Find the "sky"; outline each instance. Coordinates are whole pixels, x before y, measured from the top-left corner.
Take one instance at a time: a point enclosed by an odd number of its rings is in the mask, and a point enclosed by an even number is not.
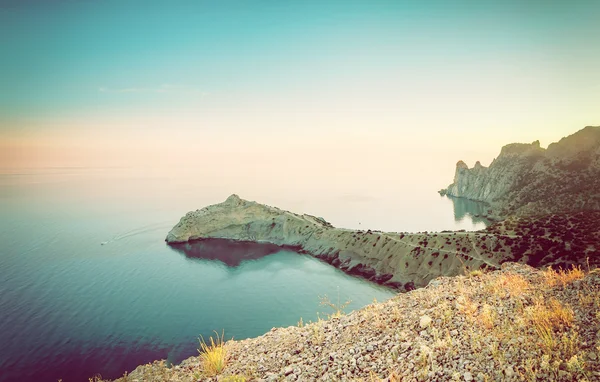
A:
[[[588,125],[600,125],[600,0],[415,1],[351,0],[263,1],[0,0],[0,169],[63,166],[190,166],[206,164],[249,169],[264,166],[272,170],[351,171],[358,166],[383,166],[387,171],[442,161],[440,173],[452,172],[456,161],[490,163],[505,143],[541,141],[543,147]]]

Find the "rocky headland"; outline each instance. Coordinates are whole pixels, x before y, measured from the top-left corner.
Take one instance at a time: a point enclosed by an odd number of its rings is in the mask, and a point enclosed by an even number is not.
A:
[[[427,285],[429,281],[440,276],[453,276],[479,269],[498,269],[505,261],[515,261],[537,266],[553,265],[565,267],[571,265],[584,264],[589,257],[593,264],[600,260],[600,231],[600,212],[585,212],[538,217],[516,217],[508,221],[496,223],[485,230],[474,232],[423,232],[419,233],[367,231],[336,228],[322,218],[306,214],[300,215],[231,195],[226,201],[187,213],[165,238],[168,243],[178,249],[193,251],[194,241],[223,239],[271,244],[315,256],[351,274],[404,291]]]
[[[482,255],[475,247],[471,239],[472,235],[486,237],[487,233],[431,234],[388,233],[369,230],[365,231],[336,228],[323,219],[306,214],[297,214],[255,202],[242,199],[236,195],[231,195],[226,201],[187,213],[167,235],[166,242],[180,248],[182,242],[211,239],[223,239],[273,244],[317,257],[349,273],[402,290],[409,290],[424,285],[433,278],[444,275],[456,275],[466,269],[477,269],[485,267],[497,268],[500,264],[499,259]]]
[[[457,162],[454,180],[446,189],[441,189],[439,194],[485,202],[490,205],[489,218],[499,220],[512,215],[524,216],[600,209],[600,126],[589,126],[543,149],[538,140],[530,144],[515,143],[504,146],[499,155],[487,168],[477,162],[471,169],[462,161]]]

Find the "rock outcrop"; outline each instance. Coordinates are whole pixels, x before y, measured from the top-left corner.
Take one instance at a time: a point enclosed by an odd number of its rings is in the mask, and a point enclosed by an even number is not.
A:
[[[470,199],[488,203],[492,211],[488,214],[493,218],[503,218],[510,215],[536,215],[583,210],[600,210],[600,126],[589,126],[576,133],[548,146],[547,150],[540,147],[539,140],[529,144],[514,143],[504,146],[500,154],[487,168],[477,162],[471,170],[462,160],[457,163],[453,184],[444,189],[439,194]]]
[[[174,244],[203,239],[224,239],[273,244],[315,256],[349,273],[402,290],[408,290],[425,285],[430,280],[439,276],[448,276],[463,273],[465,269],[478,269],[484,267],[497,268],[503,258],[481,253],[471,236],[488,237],[486,233],[443,233],[432,235],[425,233],[406,234],[402,233],[387,233],[372,231],[359,231],[336,228],[322,218],[305,214],[301,215],[243,199],[236,195],[231,195],[225,202],[187,213],[167,235],[166,242]]]

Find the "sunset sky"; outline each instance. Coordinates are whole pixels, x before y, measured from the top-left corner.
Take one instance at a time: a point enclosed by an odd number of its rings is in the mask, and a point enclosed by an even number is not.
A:
[[[349,1],[248,1],[0,0],[0,169],[53,166],[128,166],[192,164],[217,160],[225,166],[282,165],[302,168],[304,162],[289,158],[306,157],[308,162],[335,161],[403,164],[415,157],[416,161],[444,157],[452,168],[458,159],[488,164],[506,142],[541,140],[543,147],[588,125],[600,125],[600,0],[550,1],[535,0],[477,1]]]

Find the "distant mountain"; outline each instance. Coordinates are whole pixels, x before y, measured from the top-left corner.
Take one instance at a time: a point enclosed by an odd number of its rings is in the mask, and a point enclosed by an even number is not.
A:
[[[487,168],[477,162],[471,170],[462,160],[457,163],[454,182],[445,189],[441,190],[440,194],[486,202],[490,204],[489,217],[504,218],[511,215],[525,216],[564,212],[572,212],[586,210],[600,210],[600,126],[589,126],[573,134],[549,145],[547,149],[541,148],[539,141],[528,144],[515,143],[504,146],[499,155]]]

